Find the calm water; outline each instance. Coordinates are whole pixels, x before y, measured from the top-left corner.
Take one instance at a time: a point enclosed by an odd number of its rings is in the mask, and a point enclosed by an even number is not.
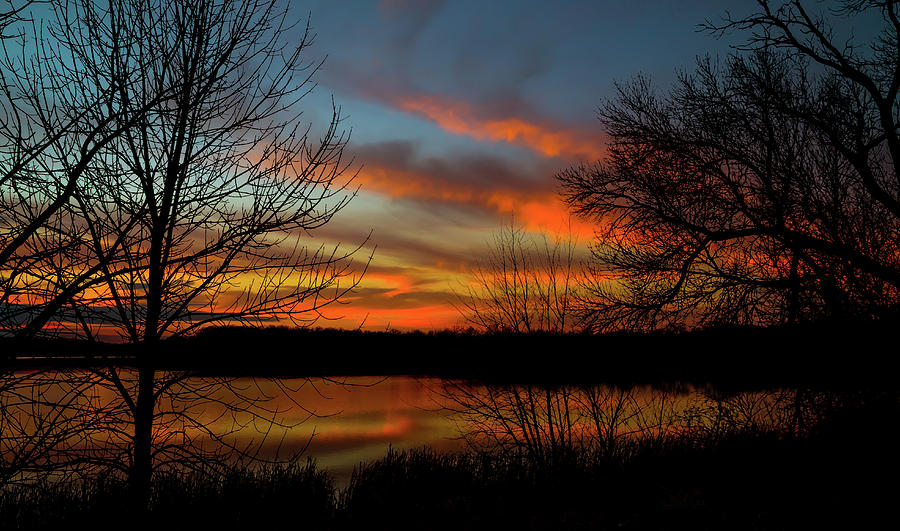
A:
[[[424,379],[405,376],[388,377],[362,377],[327,379],[294,380],[283,382],[293,390],[276,398],[272,405],[285,413],[283,419],[289,426],[275,428],[268,436],[267,455],[273,455],[274,442],[284,440],[282,452],[305,449],[305,454],[333,473],[339,483],[345,482],[358,462],[377,459],[385,455],[390,448],[401,449],[429,446],[437,450],[463,450],[467,445],[461,438],[457,422],[442,406],[440,392],[443,382],[438,379]],[[248,428],[241,431],[241,436],[249,439],[258,437],[256,430]]]
[[[625,389],[603,385],[583,387],[487,386],[403,376],[321,379],[199,378],[173,373],[158,374],[157,409],[153,434],[159,468],[196,466],[201,452],[207,457],[279,459],[302,452],[332,473],[339,485],[345,485],[355,465],[383,457],[389,449],[428,447],[443,452],[490,446],[511,451],[539,453],[561,443],[614,453],[624,439],[705,435],[746,427],[781,427],[792,426],[796,392],[776,391],[719,396],[705,389],[684,388],[665,390],[643,387]],[[5,469],[38,470],[42,467],[68,470],[65,463],[83,461],[83,455],[124,470],[129,459],[133,418],[122,390],[134,395],[136,376],[120,369],[117,373],[84,371],[19,373],[1,380],[0,451]]]

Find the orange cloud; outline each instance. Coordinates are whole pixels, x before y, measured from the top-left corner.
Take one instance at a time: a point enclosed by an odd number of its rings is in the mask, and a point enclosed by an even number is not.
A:
[[[387,328],[405,330],[420,329],[443,329],[452,327],[460,323],[459,313],[449,303],[449,296],[447,305],[435,305],[412,308],[398,309],[367,309],[361,306],[350,305],[342,309],[342,315],[339,323],[335,321],[335,325],[354,329],[364,322],[364,328],[370,330],[383,330]]]
[[[599,135],[564,128],[557,125],[541,123],[518,117],[483,118],[474,106],[465,102],[449,100],[430,95],[400,96],[394,102],[400,109],[419,115],[434,122],[443,129],[451,133],[470,136],[478,140],[485,140],[508,143],[523,146],[545,157],[560,157],[584,161],[592,161],[600,159],[604,154],[603,143]]]
[[[379,272],[368,271],[364,278],[367,285],[374,283],[382,285],[391,290],[384,294],[383,296],[391,298],[401,294],[412,293],[415,289],[415,283],[412,277],[408,274],[398,273],[394,274]]]
[[[395,198],[410,198],[465,203],[484,203],[478,199],[484,196],[485,192],[462,184],[458,184],[430,178],[428,176],[400,169],[367,165],[359,174],[356,182],[362,185],[363,189],[370,192],[375,192]]]
[[[511,215],[528,230],[556,232],[568,232],[571,215],[566,207],[553,191],[547,190],[537,190],[531,189],[519,190],[499,188],[476,188],[473,184],[453,183],[405,170],[374,166],[368,166],[359,173],[358,181],[365,190],[395,198],[419,199],[475,205],[503,215]],[[593,239],[593,226],[576,219],[571,219],[571,232],[583,240]]]
[[[595,227],[592,225],[572,216],[563,202],[557,198],[553,197],[542,201],[527,201],[520,204],[512,211],[528,230],[562,234],[569,233],[574,236],[580,241],[585,242],[593,240]]]

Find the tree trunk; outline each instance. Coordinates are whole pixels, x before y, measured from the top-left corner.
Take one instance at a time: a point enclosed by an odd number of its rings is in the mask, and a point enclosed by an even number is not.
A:
[[[150,496],[150,486],[152,471],[152,456],[151,452],[154,406],[154,382],[155,372],[148,359],[144,357],[140,362],[138,377],[138,393],[134,417],[134,440],[132,465],[129,479],[133,502],[142,511],[148,507]]]

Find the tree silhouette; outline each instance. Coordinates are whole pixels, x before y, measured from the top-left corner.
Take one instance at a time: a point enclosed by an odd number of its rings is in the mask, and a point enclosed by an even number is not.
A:
[[[768,2],[759,2],[761,11],[754,16],[707,27],[715,33],[750,29],[751,39],[721,65],[709,59],[700,60],[694,73],[681,75],[669,93],[659,94],[643,76],[618,87],[618,96],[600,109],[599,116],[609,135],[608,159],[599,165],[572,167],[558,175],[572,210],[599,222],[599,238],[593,248],[592,280],[581,309],[593,329],[645,329],[727,323],[771,324],[823,318],[873,318],[896,312],[900,285],[900,175],[895,167],[900,153],[897,125],[897,95],[900,84],[900,61],[896,52],[900,30],[893,2],[848,2],[835,16],[852,17],[879,10],[885,23],[879,38],[865,46],[839,40],[828,19],[808,13],[800,2],[789,2],[774,10]]]
[[[10,3],[0,18],[0,33],[6,41],[0,61],[0,100],[2,104],[0,127],[0,268],[0,327],[8,333],[22,334],[24,325],[34,321],[29,336],[36,330],[56,330],[60,328],[45,326],[60,308],[73,303],[73,295],[97,282],[98,264],[84,264],[76,251],[79,240],[84,237],[84,227],[70,208],[78,186],[83,183],[96,156],[127,129],[136,125],[139,114],[167,98],[166,87],[147,91],[144,109],[126,109],[115,95],[127,76],[87,77],[90,62],[94,59],[86,45],[93,42],[108,44],[122,36],[101,35],[99,27],[90,37],[92,41],[74,42],[66,37],[66,16],[61,5],[54,4],[57,16],[55,24],[33,25],[30,32],[15,25],[32,16],[30,2]],[[140,39],[139,28],[129,28],[131,38]]]
[[[136,369],[109,367],[88,372],[91,383],[69,381],[71,374],[54,381],[75,411],[100,384],[119,399],[102,417],[119,455],[106,454],[106,462],[123,463],[137,500],[146,505],[155,460],[181,447],[160,436],[160,422],[196,421],[174,408],[188,396],[230,406],[237,410],[264,416],[271,413],[239,393],[230,401],[211,397],[231,380],[191,387],[191,373],[156,371],[154,359],[164,338],[189,334],[207,324],[224,323],[259,324],[282,319],[306,326],[321,316],[322,309],[355,287],[361,273],[352,269],[352,250],[308,244],[310,232],[322,226],[352,198],[350,163],[342,158],[348,135],[340,131],[340,110],[333,105],[329,126],[317,132],[303,119],[300,102],[313,88],[313,78],[321,63],[304,59],[313,39],[310,29],[291,22],[287,9],[273,0],[128,1],[105,4],[80,1],[52,3],[54,18],[49,30],[65,53],[76,59],[64,86],[78,103],[94,97],[94,107],[124,123],[83,162],[84,178],[70,180],[56,224],[44,223],[35,240],[45,252],[29,254],[27,294],[42,303],[32,306],[20,334],[30,338],[52,325],[93,341],[113,333],[140,347]],[[77,115],[77,108],[61,108],[65,115]],[[187,434],[183,427],[169,433]],[[73,461],[63,457],[59,467]]]
[[[0,39],[4,39],[12,36],[7,33],[8,28],[21,21],[23,12],[32,4],[34,0],[27,0],[20,2],[14,2],[11,0],[6,0],[0,4]]]
[[[577,241],[573,235],[539,236],[530,235],[521,227],[512,222],[495,233],[487,259],[474,265],[471,282],[458,297],[457,309],[467,322],[487,332],[541,332],[562,333],[574,330],[576,325],[573,307],[578,282]]]

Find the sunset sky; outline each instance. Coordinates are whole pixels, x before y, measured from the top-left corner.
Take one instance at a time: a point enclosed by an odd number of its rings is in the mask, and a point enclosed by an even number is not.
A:
[[[360,242],[371,230],[370,249],[378,246],[361,287],[346,305],[330,309],[330,316],[343,318],[319,325],[355,327],[365,318],[365,329],[447,328],[461,322],[450,303],[469,277],[473,262],[485,255],[492,233],[513,217],[530,230],[558,231],[569,217],[558,197],[554,174],[572,164],[603,158],[604,138],[594,111],[605,99],[614,95],[614,81],[626,81],[639,72],[650,76],[659,87],[668,87],[680,70],[691,69],[698,55],[725,56],[729,43],[697,31],[704,19],[719,20],[728,8],[736,17],[753,11],[753,2],[691,1],[589,1],[447,0],[320,1],[307,4],[316,39],[310,52],[327,58],[319,74],[317,91],[307,101],[307,116],[315,123],[327,123],[332,95],[353,132],[349,148],[358,164],[360,193],[349,206],[317,233],[318,238],[347,245]],[[591,227],[576,220],[573,227],[583,243],[591,238]]]

